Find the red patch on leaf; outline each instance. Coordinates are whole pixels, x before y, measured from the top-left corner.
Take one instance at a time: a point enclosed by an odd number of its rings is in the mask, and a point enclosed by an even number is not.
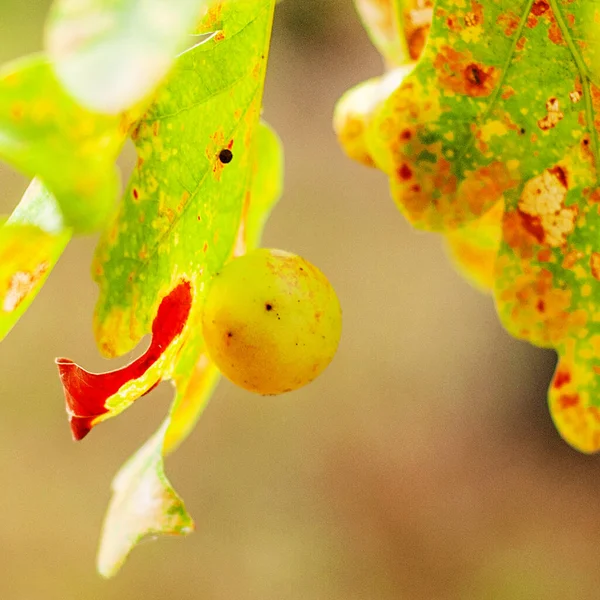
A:
[[[566,410],[575,407],[579,405],[579,394],[562,394],[559,398],[559,405],[562,410]]]
[[[531,12],[536,16],[540,16],[550,9],[550,5],[544,0],[538,0],[532,5]]]
[[[570,372],[565,370],[560,370],[556,372],[553,383],[553,388],[558,389],[571,382],[571,377]]]
[[[82,440],[95,424],[97,418],[109,412],[106,403],[123,385],[144,375],[171,343],[183,330],[188,318],[192,303],[192,292],[190,282],[184,281],[175,287],[161,302],[152,326],[152,341],[146,352],[139,358],[123,368],[105,373],[98,374],[87,372],[68,358],[57,358],[56,362],[63,387],[72,433],[75,440]],[[156,381],[142,396],[151,391],[161,381]]]
[[[398,178],[404,181],[409,180],[412,176],[412,171],[408,165],[404,164],[402,164],[397,171]]]

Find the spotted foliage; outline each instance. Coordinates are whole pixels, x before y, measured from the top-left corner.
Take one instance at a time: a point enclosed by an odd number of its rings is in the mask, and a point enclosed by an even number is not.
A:
[[[600,250],[600,193],[597,174],[600,115],[600,67],[597,38],[600,9],[592,0],[516,0],[510,3],[497,0],[438,0],[434,3],[423,0],[357,0],[357,7],[384,56],[389,73],[369,83],[369,90],[350,92],[338,107],[335,126],[347,154],[384,171],[389,177],[392,196],[403,214],[416,227],[444,234],[451,255],[465,274],[479,286],[493,291],[501,320],[508,331],[537,345],[557,349],[560,359],[549,395],[551,414],[563,438],[583,452],[600,451]],[[411,23],[428,13],[431,20],[426,43],[419,52],[409,52]],[[386,21],[395,25],[396,43],[390,44],[390,29],[382,26],[381,14],[393,15]],[[401,49],[394,57],[387,56],[391,48]]]

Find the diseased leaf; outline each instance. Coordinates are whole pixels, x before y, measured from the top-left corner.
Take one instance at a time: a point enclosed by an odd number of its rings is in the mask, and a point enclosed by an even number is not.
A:
[[[168,82],[158,91],[155,100],[134,129],[132,135],[138,154],[138,162],[128,186],[118,215],[99,245],[93,268],[94,276],[100,287],[100,296],[96,310],[95,331],[99,347],[105,355],[112,356],[129,351],[149,329],[159,299],[181,279],[189,281],[196,301],[205,282],[231,254],[252,169],[251,146],[260,111],[273,6],[270,0],[233,0],[218,5],[222,28],[211,40],[180,56]],[[231,152],[231,160],[221,159],[222,151]]]
[[[123,369],[103,374],[90,374],[68,359],[58,359],[73,435],[79,440],[96,424],[117,414],[164,379],[173,379],[178,390],[169,417],[147,444],[123,468],[116,478],[101,543],[98,566],[104,576],[114,575],[138,540],[158,533],[185,534],[194,527],[191,518],[165,476],[162,455],[175,449],[191,431],[208,399],[220,373],[202,352],[201,313],[206,282],[233,256],[257,244],[267,215],[281,190],[282,155],[278,139],[259,119],[274,5],[274,0],[229,0],[212,3],[199,28],[220,27],[211,39],[180,56],[166,83],[157,92],[153,102],[131,130],[138,154],[137,164],[116,217],[99,244],[92,270],[101,290],[94,325],[99,347],[107,357],[123,353],[135,346],[152,325],[152,343],[144,355]]]
[[[124,465],[113,483],[113,496],[106,516],[98,558],[98,571],[106,577],[113,576],[122,565],[131,549],[146,536],[159,534],[185,535],[193,529],[193,521],[164,474],[163,455],[174,451],[189,434],[203,411],[218,380],[220,373],[204,352],[200,321],[192,323],[194,334],[190,335],[178,358],[173,377],[177,392],[168,418],[154,436]],[[279,141],[267,126],[261,125],[257,130],[253,144],[251,188],[245,199],[242,221],[239,226],[235,253],[242,253],[258,245],[264,223],[272,207],[280,195],[282,175],[282,153]]]
[[[29,306],[37,294],[71,238],[71,230],[64,224],[62,215],[54,198],[38,180],[33,180],[16,209],[0,228],[0,340],[3,339]]]
[[[101,116],[82,109],[64,92],[54,77],[48,61],[40,54],[13,62],[0,70],[0,157],[33,178],[38,176],[54,195],[64,216],[65,223],[80,232],[93,231],[104,225],[108,216],[112,212],[119,188],[119,175],[114,163],[126,138],[127,122],[125,118]]]
[[[362,116],[362,153],[389,176],[393,196],[404,215],[417,227],[445,233],[453,256],[476,283],[488,288],[493,280],[496,303],[502,322],[509,332],[540,346],[555,348],[561,356],[548,399],[553,418],[562,436],[577,449],[590,453],[600,450],[600,330],[595,317],[600,298],[600,218],[598,210],[598,135],[600,102],[597,31],[590,24],[600,21],[600,7],[590,0],[521,0],[509,3],[490,0],[459,2],[439,0],[435,4],[430,36],[416,67],[387,98],[375,100],[373,108]],[[498,250],[492,271],[492,257],[497,246]]]
[[[197,324],[205,281],[231,256],[252,176],[252,145],[260,110],[273,7],[272,0],[232,1],[219,5],[223,29],[213,40],[182,55],[169,79],[132,133],[138,152],[138,161],[118,213],[98,246],[93,271],[101,290],[96,312],[95,329],[99,347],[109,357],[132,349],[149,330],[156,314],[161,300],[184,284],[190,293],[187,320]],[[87,425],[93,425],[119,412],[163,378],[169,377],[176,356],[188,333],[184,332],[168,348],[168,357],[164,353],[164,344],[159,344],[150,363],[143,357],[134,363],[135,370],[130,374],[92,376],[106,378],[111,382],[103,391],[89,395],[86,386],[73,385],[63,378],[68,410],[83,418],[94,417]],[[80,380],[80,368],[61,358],[61,371],[75,369],[74,383]],[[231,153],[232,161],[220,160],[223,149]],[[238,61],[228,60],[232,55],[241,57]]]
[[[151,93],[168,71],[185,42],[185,34],[191,33],[195,17],[199,17],[208,10],[208,0],[83,0],[55,0],[46,26],[46,45],[58,77],[70,93],[84,106],[100,112],[116,114],[128,109]]]

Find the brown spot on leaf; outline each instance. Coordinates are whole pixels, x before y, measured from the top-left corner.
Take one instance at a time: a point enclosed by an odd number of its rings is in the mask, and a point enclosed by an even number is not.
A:
[[[397,172],[398,176],[401,180],[405,181],[409,180],[412,176],[412,171],[408,165],[404,163],[398,168]]]
[[[539,217],[520,212],[519,216],[520,216],[523,229],[533,236],[539,245],[543,242],[545,233],[540,219]]]
[[[557,370],[555,374],[554,379],[552,384],[555,389],[559,389],[571,381],[571,375],[569,371],[563,368]]]
[[[518,205],[518,209],[522,216],[526,228],[541,244],[553,247],[562,247],[566,242],[567,236],[574,230],[576,217],[578,212],[577,206],[566,207],[564,203],[568,187],[567,171],[562,167],[558,165],[527,181],[524,187]]]
[[[517,31],[519,24],[519,17],[513,12],[509,12],[499,15],[496,22],[498,26],[504,29],[504,33],[507,37],[511,37]]]
[[[510,87],[511,86],[506,86],[503,90],[501,97],[504,100],[506,100],[513,96],[517,92],[515,92],[514,88]]]
[[[555,20],[552,14],[552,22],[549,28],[548,33],[548,37],[550,41],[557,45],[567,45],[564,39],[560,28],[558,24]]]
[[[556,177],[560,184],[566,189],[568,188],[567,173],[565,169],[559,165],[555,165],[555,166],[548,169],[548,173]]]
[[[3,302],[2,309],[5,312],[13,312],[32,291],[49,268],[49,263],[44,261],[31,271],[19,271],[13,274],[10,280],[8,288]]]
[[[483,23],[483,9],[482,5],[474,0],[472,0],[471,4],[473,9],[464,16],[464,22],[466,27],[474,27]]]
[[[421,55],[426,43],[429,31],[429,27],[419,27],[407,36],[407,42],[411,59],[417,60]]]
[[[464,73],[466,81],[466,91],[469,96],[479,96],[486,95],[490,92],[485,90],[488,86],[489,74],[478,65],[473,63],[466,67]]]
[[[218,156],[219,160],[222,164],[226,164],[230,163],[233,159],[233,154],[229,148],[225,148],[220,151]]]
[[[531,12],[536,16],[540,16],[550,9],[550,7],[547,1],[543,0],[538,0],[532,4]]]
[[[538,262],[542,263],[547,262],[551,262],[553,257],[553,254],[550,248],[543,248],[538,251],[537,258]]]
[[[467,51],[461,53],[448,46],[443,46],[434,60],[434,66],[437,71],[440,85],[457,93],[477,97],[484,97],[491,94],[499,78],[498,70],[494,67],[475,62],[471,53]]]
[[[566,253],[565,254],[561,265],[563,269],[570,269],[575,266],[576,263],[585,255],[579,250],[574,249]]]
[[[564,117],[564,113],[560,111],[559,100],[555,97],[550,97],[546,103],[546,107],[547,115],[539,120],[538,121],[538,127],[544,131],[554,128]]]
[[[410,56],[413,60],[417,60],[420,56],[427,40],[433,15],[431,0],[422,0],[417,3],[415,8],[411,9],[411,4],[415,7],[415,3],[407,3],[403,16],[402,21],[404,28],[404,35],[407,42]],[[391,30],[394,31],[394,24],[397,18],[395,13],[396,7],[393,3],[388,0],[379,1],[380,3],[386,5],[391,23]]]
[[[561,410],[564,410],[572,408],[577,407],[579,403],[579,395],[575,393],[576,394],[561,394],[558,400],[559,406]]]
[[[130,135],[131,139],[135,142],[139,137],[141,128],[142,128],[143,124],[140,120],[132,129]]]
[[[600,281],[600,253],[596,252],[592,252],[590,258],[590,267],[592,275],[595,279]]]

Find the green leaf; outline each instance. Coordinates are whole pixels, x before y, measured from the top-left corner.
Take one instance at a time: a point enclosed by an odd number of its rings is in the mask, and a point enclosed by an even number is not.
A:
[[[191,282],[196,304],[205,283],[231,254],[252,172],[252,143],[260,111],[273,7],[272,0],[232,1],[221,5],[222,30],[208,42],[182,55],[165,85],[157,92],[155,100],[131,132],[138,154],[138,161],[117,216],[100,242],[92,270],[101,290],[96,312],[95,331],[99,347],[105,355],[112,356],[130,351],[149,330],[160,299],[182,279]],[[234,158],[228,163],[220,161],[220,152],[230,150]]]
[[[359,138],[362,153],[389,176],[393,196],[403,214],[417,227],[444,233],[456,259],[477,283],[487,288],[493,281],[496,304],[503,324],[513,335],[558,351],[560,359],[549,396],[550,410],[563,438],[584,453],[600,451],[600,328],[597,317],[600,302],[599,183],[598,179],[600,104],[597,33],[594,25],[600,18],[598,4],[591,1],[547,0],[520,0],[509,4],[488,0],[459,3],[449,0],[438,0],[434,9],[430,37],[416,66],[386,98],[373,99],[373,107],[361,116],[362,131]],[[349,115],[353,106],[348,106],[341,117]],[[496,246],[497,258],[490,260]]]
[[[0,340],[3,339],[29,306],[43,285],[50,272],[58,260],[71,237],[71,231],[65,224],[55,199],[38,180],[33,180],[14,212],[0,228]]]
[[[204,409],[219,378],[219,371],[203,351],[203,341],[200,332],[200,318],[192,325],[195,332],[182,348],[173,376],[177,391],[169,416],[153,437],[123,466],[113,482],[113,494],[106,517],[98,557],[98,571],[107,578],[115,575],[134,546],[146,537],[158,534],[185,535],[193,530],[194,522],[164,474],[163,454],[173,452],[190,433]],[[260,126],[255,137],[253,155],[253,174],[250,192],[247,196],[243,217],[238,232],[235,253],[242,253],[258,245],[265,220],[280,194],[282,174],[282,153],[280,144],[274,133],[265,125]]]
[[[258,243],[267,215],[281,191],[283,161],[279,140],[259,119],[275,0],[233,0],[215,3],[199,27],[219,24],[220,29],[210,40],[181,55],[164,85],[158,90],[151,106],[131,130],[138,154],[137,164],[118,212],[99,244],[93,268],[100,290],[95,326],[99,347],[108,357],[128,351],[152,328],[152,343],[143,355],[125,368],[102,374],[88,373],[67,359],[57,359],[74,436],[80,440],[98,423],[119,413],[163,379],[173,379],[178,390],[169,417],[150,441],[125,465],[117,477],[104,528],[99,557],[99,570],[106,576],[114,575],[136,542],[155,533],[186,534],[193,522],[165,476],[162,455],[175,449],[190,432],[203,409],[216,382],[219,373],[202,352],[201,311],[207,282],[229,259]]]
[[[63,91],[53,74],[48,61],[41,54],[14,61],[0,70],[0,157],[31,177],[39,177],[56,198],[67,225],[79,232],[93,231],[104,225],[108,216],[113,210],[119,187],[119,174],[114,164],[126,136],[128,124],[124,117],[108,117],[92,113],[81,108]]]
[[[261,122],[256,130],[253,142],[252,171],[250,194],[245,198],[235,254],[242,255],[248,250],[258,247],[267,218],[283,190],[283,175],[284,169],[282,144],[276,133],[265,123]]]
[[[57,74],[67,90],[84,106],[100,112],[116,114],[129,108],[149,95],[167,73],[179,52],[184,49],[186,34],[192,31],[194,20],[208,11],[209,0],[151,0],[143,2],[136,0],[86,0],[80,3],[69,0],[55,0],[48,19],[46,31],[46,46]]]

